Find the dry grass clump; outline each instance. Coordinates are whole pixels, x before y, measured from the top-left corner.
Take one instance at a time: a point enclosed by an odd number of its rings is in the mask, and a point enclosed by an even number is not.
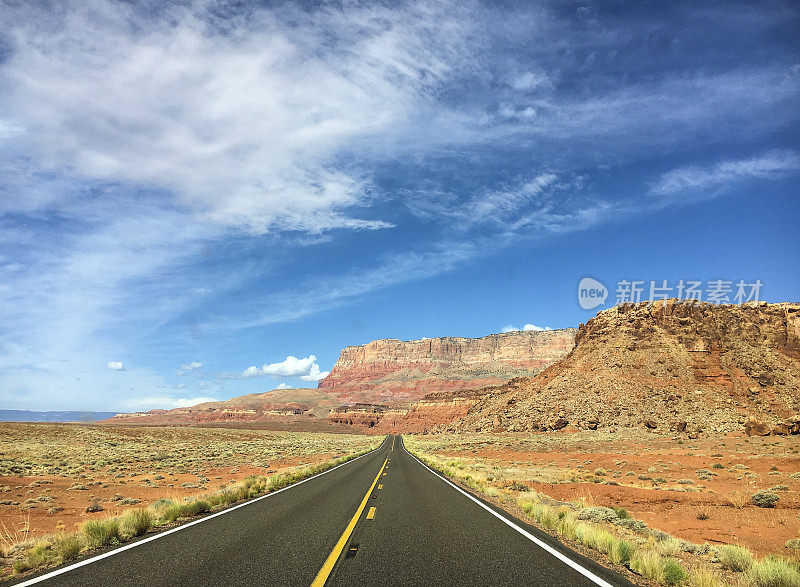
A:
[[[97,547],[118,544],[120,540],[119,518],[89,520],[83,523],[81,530],[89,547]]]
[[[753,563],[753,555],[749,550],[743,547],[735,545],[724,545],[719,548],[717,552],[718,559],[724,569],[736,572],[742,572],[747,570]]]
[[[120,518],[120,526],[121,534],[125,537],[137,537],[146,533],[153,526],[153,515],[148,509],[142,508],[125,511]]]
[[[756,587],[796,587],[800,586],[800,573],[794,565],[786,560],[771,556],[767,556],[759,562],[752,564],[746,572],[746,576],[750,584]]]

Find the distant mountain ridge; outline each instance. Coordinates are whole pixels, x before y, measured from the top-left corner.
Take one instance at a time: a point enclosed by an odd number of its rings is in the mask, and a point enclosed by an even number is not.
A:
[[[115,416],[117,412],[68,411],[41,411],[19,410],[6,410],[0,409],[0,421],[5,422],[89,422],[102,420]]]
[[[225,401],[203,403],[189,407],[176,408],[168,410],[156,409],[144,412],[113,414],[107,422],[120,423],[153,424],[191,424],[234,421],[243,422],[256,422],[295,417],[318,418],[325,418],[331,409],[338,406],[339,402],[324,392],[314,388],[302,388],[298,389],[281,389],[235,397]]]

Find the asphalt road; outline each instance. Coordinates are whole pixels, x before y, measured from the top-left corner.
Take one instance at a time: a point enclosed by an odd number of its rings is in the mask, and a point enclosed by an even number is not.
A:
[[[378,450],[296,486],[196,524],[128,548],[116,554],[78,566],[69,565],[66,572],[48,578],[47,572],[26,582],[54,586],[271,585],[352,585],[631,585],[623,577],[563,547],[554,538],[488,505],[494,514],[426,468],[403,449],[401,437],[388,437]],[[504,518],[564,556],[553,554],[504,522]]]

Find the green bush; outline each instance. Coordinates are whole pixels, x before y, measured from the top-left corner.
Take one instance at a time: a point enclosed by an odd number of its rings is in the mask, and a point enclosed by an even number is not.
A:
[[[26,557],[27,567],[31,569],[39,567],[53,561],[56,555],[49,547],[49,544],[41,543],[28,550]]]
[[[151,527],[153,522],[153,518],[150,511],[140,507],[139,509],[129,510],[122,515],[120,519],[121,530],[123,535],[127,537],[136,537],[145,534]]]
[[[663,561],[662,571],[663,577],[663,582],[668,585],[676,585],[688,577],[688,575],[681,565],[674,558],[668,558]]]
[[[55,549],[62,563],[73,560],[78,557],[83,547],[83,543],[78,536],[68,536],[57,542]]]
[[[173,502],[173,503],[165,505],[160,508],[160,514],[162,521],[167,522],[173,522],[181,517],[181,506],[178,504]]]
[[[753,556],[750,551],[743,547],[735,545],[726,545],[718,548],[718,557],[724,569],[736,572],[742,572],[747,570],[753,563]]]
[[[209,511],[210,507],[209,503],[206,500],[200,499],[181,504],[180,509],[180,513],[181,517],[192,517],[200,514]]]
[[[621,507],[614,507],[613,505],[611,509],[616,513],[616,514],[619,519],[627,519],[631,518],[630,514],[629,513],[625,508]]]
[[[612,563],[619,564],[629,564],[632,556],[635,550],[634,544],[624,540],[617,540],[614,544],[612,549],[609,555]]]
[[[85,522],[82,527],[82,531],[86,539],[89,546],[105,546],[111,544],[115,541],[119,541],[120,537],[119,524],[116,519],[108,519],[104,520],[89,520]]]
[[[753,504],[759,507],[766,508],[773,508],[779,499],[779,496],[775,494],[768,491],[759,491],[754,494],[751,498]]]
[[[800,574],[795,567],[785,560],[769,556],[760,561],[751,565],[747,572],[747,577],[751,584],[757,587],[796,587],[800,586]]]

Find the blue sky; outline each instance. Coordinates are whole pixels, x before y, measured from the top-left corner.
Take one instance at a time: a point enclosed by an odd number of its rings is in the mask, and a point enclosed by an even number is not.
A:
[[[332,367],[341,348],[378,338],[475,337],[512,328],[576,326],[612,303],[619,280],[761,280],[761,300],[798,300],[800,133],[800,12],[794,2],[735,3],[512,2],[501,5],[467,2],[171,4],[99,1],[5,4],[0,9],[0,408],[138,410],[183,405],[287,386],[312,386]],[[577,283],[589,275],[612,291],[606,305],[587,312],[577,302]]]

